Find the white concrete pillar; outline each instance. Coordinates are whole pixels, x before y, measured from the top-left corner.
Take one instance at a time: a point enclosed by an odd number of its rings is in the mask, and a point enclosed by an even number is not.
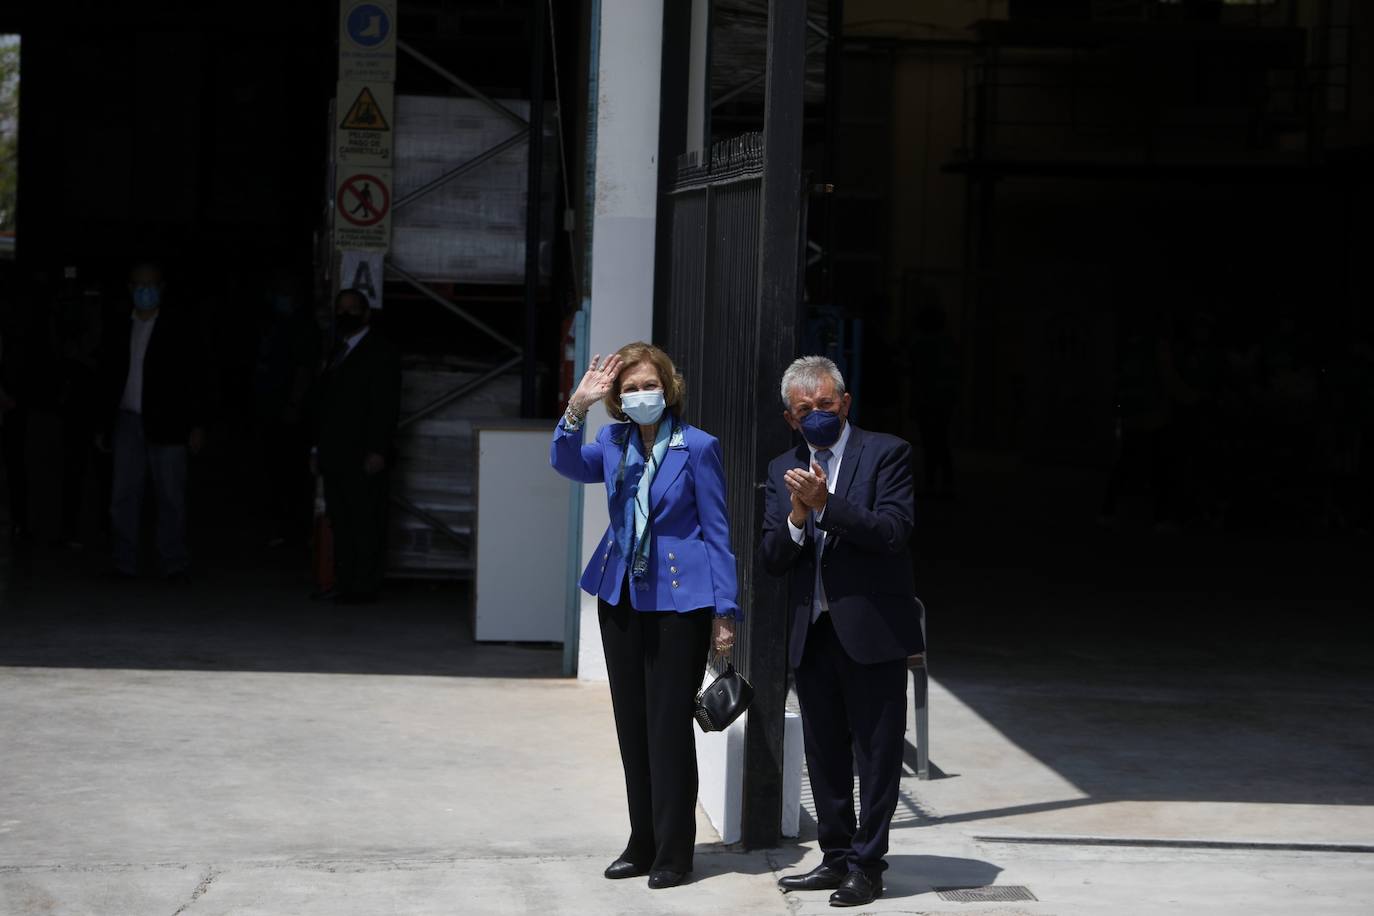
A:
[[[601,31],[598,74],[592,238],[591,293],[588,352],[604,356],[630,341],[652,339],[663,8],[661,3],[648,0],[601,0],[600,22],[591,25]],[[598,624],[596,598],[581,592],[581,617],[578,660],[578,679],[605,680],[606,671]],[[605,486],[590,486],[585,495],[583,515],[583,568],[598,546],[608,524]],[[585,432],[589,442],[609,418],[596,406],[589,415]]]
[[[693,0],[690,41],[691,45],[688,90],[686,150],[690,152],[702,150],[706,144],[705,128],[710,100],[709,93],[710,68],[709,43],[711,0]]]

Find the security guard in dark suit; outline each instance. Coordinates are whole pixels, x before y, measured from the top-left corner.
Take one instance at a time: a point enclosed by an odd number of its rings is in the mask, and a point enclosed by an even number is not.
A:
[[[335,299],[336,346],[320,385],[315,463],[324,483],[326,506],[333,532],[335,583],[331,596],[336,603],[356,604],[377,600],[385,568],[385,535],[392,442],[398,419],[401,377],[399,351],[370,329],[371,308],[365,295],[356,289],[343,289]]]

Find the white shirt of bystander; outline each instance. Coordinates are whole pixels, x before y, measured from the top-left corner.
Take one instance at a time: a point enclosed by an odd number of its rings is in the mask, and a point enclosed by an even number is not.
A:
[[[144,381],[144,365],[150,340],[157,320],[157,315],[145,320],[134,313],[131,327],[129,368],[120,405],[121,410],[142,415],[143,409]]]

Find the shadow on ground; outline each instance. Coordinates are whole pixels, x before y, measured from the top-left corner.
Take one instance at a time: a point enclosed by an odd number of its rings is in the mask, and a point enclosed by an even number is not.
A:
[[[890,899],[932,894],[934,888],[984,887],[994,885],[1003,868],[983,860],[933,855],[912,855],[898,854],[887,857],[889,868],[884,874],[884,899]]]
[[[1356,534],[1282,529],[1231,531],[1197,529],[1160,533],[1138,524],[1103,530],[1094,521],[1098,491],[1073,477],[1029,480],[1029,476],[974,479],[959,502],[925,502],[916,546],[921,594],[928,608],[931,674],[984,720],[1090,798],[956,815],[966,821],[1104,802],[1160,800],[1374,806],[1374,598],[1366,578],[1371,540]],[[933,759],[940,759],[939,709],[932,709]]]
[[[0,564],[0,666],[257,671],[486,677],[552,677],[561,673],[561,646],[476,645],[471,630],[471,588],[465,583],[392,582],[379,604],[349,608],[310,600],[304,558],[241,548],[200,566],[191,585],[178,587],[154,578],[120,582],[105,575],[100,556],[48,550]]]

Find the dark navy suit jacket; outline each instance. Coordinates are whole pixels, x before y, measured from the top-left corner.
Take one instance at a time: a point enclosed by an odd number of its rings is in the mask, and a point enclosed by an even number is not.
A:
[[[666,455],[650,486],[651,539],[648,569],[643,579],[630,595],[631,606],[640,611],[689,611],[709,607],[719,616],[739,617],[736,563],[731,547],[726,504],[726,484],[718,439],[678,419]],[[617,470],[634,427],[629,423],[603,425],[593,443],[583,444],[583,430],[569,431],[560,419],[551,444],[551,465],[558,473],[576,482],[607,484],[610,525],[581,577],[581,588],[614,605],[620,601],[628,560],[620,554],[617,537],[625,523],[625,505],[631,494],[628,487],[614,485]]]
[[[838,478],[819,525],[827,534],[821,573],[834,629],[847,654],[857,663],[870,664],[902,658],[925,650],[908,543],[913,526],[914,506],[909,443],[889,435],[865,431],[851,424]],[[791,468],[810,468],[810,451],[805,443],[773,460],[769,465],[760,560],[772,575],[788,577],[792,621],[788,657],[793,668],[800,666],[814,605],[815,549],[809,534],[800,546],[792,540],[787,520],[792,504],[782,475]]]

